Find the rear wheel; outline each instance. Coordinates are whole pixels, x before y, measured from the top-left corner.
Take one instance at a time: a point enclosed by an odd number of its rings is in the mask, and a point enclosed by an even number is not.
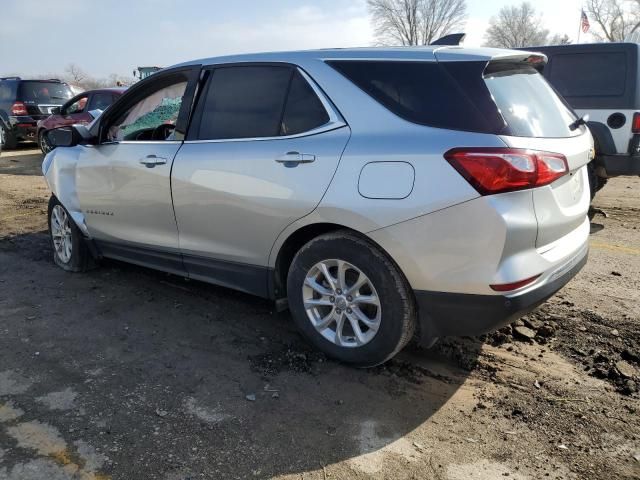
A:
[[[306,244],[296,255],[290,268],[287,283],[289,304],[295,322],[302,332],[316,347],[337,360],[364,367],[375,366],[391,358],[407,344],[414,334],[416,322],[416,308],[411,290],[403,276],[387,256],[373,243],[350,232],[336,232],[320,236]]]
[[[2,133],[4,142],[3,148],[8,149],[14,149],[17,147],[18,143],[17,139],[7,131],[4,127],[0,127],[3,131]]]
[[[79,272],[87,270],[92,264],[93,260],[81,232],[75,224],[68,212],[56,197],[52,196],[49,201],[48,216],[48,220],[50,237],[53,250],[53,257],[56,264],[67,271]]]

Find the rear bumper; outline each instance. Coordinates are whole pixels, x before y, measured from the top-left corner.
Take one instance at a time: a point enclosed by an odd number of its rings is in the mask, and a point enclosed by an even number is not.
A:
[[[622,154],[609,154],[605,155],[601,155],[599,159],[608,176],[633,175],[640,175],[640,155]]]
[[[43,116],[20,116],[18,117],[9,117],[9,134],[17,140],[22,141],[36,141],[37,123]]]
[[[580,252],[549,275],[547,281],[536,288],[514,296],[464,294],[426,291],[414,291],[419,313],[421,344],[431,344],[435,339],[446,336],[471,336],[480,335],[501,328],[533,310],[552,296],[572,279],[586,264],[588,256],[588,246],[584,245]]]

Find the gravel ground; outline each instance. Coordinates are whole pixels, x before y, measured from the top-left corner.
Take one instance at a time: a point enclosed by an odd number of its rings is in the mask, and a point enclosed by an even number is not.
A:
[[[0,479],[18,480],[256,478],[303,479],[623,479],[640,478],[640,190],[639,178],[612,179],[595,201],[608,215],[593,219],[590,263],[563,291],[522,322],[484,338],[446,339],[428,352],[411,346],[386,366],[365,371],[344,367],[309,349],[295,331],[287,313],[274,313],[271,303],[236,292],[116,262],[104,262],[100,268],[84,274],[66,274],[53,264],[45,230],[48,193],[40,172],[41,156],[34,150],[23,149],[0,156]]]

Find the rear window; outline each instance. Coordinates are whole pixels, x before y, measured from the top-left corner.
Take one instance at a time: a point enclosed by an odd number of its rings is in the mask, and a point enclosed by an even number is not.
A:
[[[19,88],[18,95],[20,101],[27,102],[33,102],[39,104],[50,104],[61,105],[73,96],[69,86],[65,84],[57,82],[33,81],[22,81]]]
[[[577,118],[570,109],[536,70],[530,67],[511,64],[488,64],[484,62],[441,62],[355,61],[328,61],[330,65],[395,114],[411,122],[438,128],[485,133],[532,137],[567,137],[581,133],[579,129],[572,133],[568,126]]]
[[[577,119],[572,111],[536,69],[529,67],[497,64],[489,66],[485,72],[485,82],[500,112],[509,128],[509,134],[514,136],[533,137],[568,137],[578,135],[583,132],[579,129],[571,130],[568,126]]]
[[[438,63],[432,62],[360,61],[329,61],[328,63],[376,100],[397,115],[412,122],[424,125],[449,129],[485,132],[486,126],[483,116]]]
[[[624,94],[627,75],[627,55],[623,52],[601,53],[557,54],[553,56],[549,79],[562,96],[569,97],[604,96],[620,96]]]

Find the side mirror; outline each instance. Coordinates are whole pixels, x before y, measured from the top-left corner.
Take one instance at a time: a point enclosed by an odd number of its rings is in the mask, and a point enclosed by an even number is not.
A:
[[[61,107],[55,107],[51,109],[51,114],[55,115],[59,115],[61,112]]]
[[[86,127],[82,125],[72,125],[49,130],[46,134],[47,140],[52,148],[61,147],[72,147],[82,143],[87,143],[91,140],[91,135]]]

